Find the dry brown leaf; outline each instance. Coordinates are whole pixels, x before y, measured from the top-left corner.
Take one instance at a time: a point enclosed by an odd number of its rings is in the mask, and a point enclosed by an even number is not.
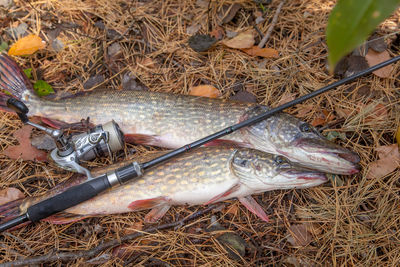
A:
[[[295,99],[296,98],[294,94],[289,92],[285,92],[281,97],[281,98],[278,102],[276,106],[279,106],[291,101]]]
[[[252,30],[247,30],[249,31],[242,32],[233,38],[222,42],[227,47],[239,49],[250,48],[254,45],[255,41],[254,36],[254,31]]]
[[[243,51],[249,55],[254,56],[258,56],[266,58],[278,58],[279,54],[280,53],[276,50],[271,48],[260,48],[257,46],[253,46],[253,47],[245,49],[242,49],[242,52]]]
[[[390,59],[391,57],[388,51],[386,50],[380,53],[377,52],[372,49],[369,49],[367,54],[365,57],[370,67],[374,65],[378,64]],[[376,76],[383,78],[385,78],[389,77],[393,69],[393,65],[389,65],[387,66],[379,69],[373,72]]]
[[[39,36],[31,34],[20,39],[11,46],[8,52],[9,55],[16,55],[14,56],[23,55],[30,55],[37,51],[37,50],[42,49],[46,46],[45,42],[43,41],[42,40]]]
[[[304,224],[298,224],[296,225],[292,225],[289,227],[289,231],[290,235],[287,239],[289,243],[290,243],[294,246],[306,246],[313,240],[311,235],[308,230],[306,225]]]
[[[368,116],[365,117],[365,122],[370,122],[374,120],[383,120],[387,118],[388,111],[387,110],[386,106],[380,103],[374,107],[373,111],[368,113]],[[365,108],[366,104],[365,106],[360,108],[360,112],[362,108]]]
[[[19,190],[15,188],[5,188],[7,189],[0,190],[0,205],[2,205],[9,202],[25,197],[23,193]]]
[[[189,95],[207,97],[212,98],[216,98],[220,96],[220,93],[218,89],[211,85],[200,85],[198,86],[190,88]]]
[[[24,160],[32,160],[45,161],[47,160],[47,156],[45,152],[37,149],[31,145],[30,135],[33,127],[28,125],[24,125],[21,129],[18,130],[12,135],[18,139],[19,145],[14,146],[10,146],[2,153],[12,159],[17,159],[21,158]]]
[[[335,119],[335,116],[331,113],[333,112],[326,111],[328,110],[323,109],[322,112],[319,117],[314,118],[312,122],[311,123],[312,126],[317,127],[315,126],[320,126],[328,123]]]
[[[378,153],[379,160],[372,162],[368,165],[369,169],[366,175],[367,178],[379,178],[384,176],[392,172],[400,166],[400,157],[399,148],[397,144],[393,144],[388,146],[382,146],[375,148]]]
[[[309,113],[313,110],[314,106],[310,105],[305,105],[304,107],[304,105],[300,107],[297,112],[297,117],[302,118],[303,118]]]

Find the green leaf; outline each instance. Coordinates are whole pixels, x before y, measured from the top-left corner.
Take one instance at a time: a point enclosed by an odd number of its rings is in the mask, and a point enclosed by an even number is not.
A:
[[[0,52],[1,52],[7,49],[8,48],[8,44],[5,42],[1,42],[0,45]]]
[[[39,81],[35,82],[33,86],[35,91],[38,96],[45,96],[54,93],[54,91],[51,85],[50,85],[46,82],[42,80],[37,80]]]
[[[32,69],[33,68],[26,68],[28,69],[24,69],[23,71],[28,78],[29,79],[33,78],[32,77],[32,73],[31,75]]]
[[[354,49],[363,42],[374,29],[397,8],[400,3],[400,0],[339,0],[330,15],[326,31],[326,35],[329,53],[328,58],[331,72],[339,60]]]

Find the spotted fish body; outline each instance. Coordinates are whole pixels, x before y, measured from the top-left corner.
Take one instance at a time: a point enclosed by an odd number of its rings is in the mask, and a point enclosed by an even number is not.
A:
[[[90,216],[104,214],[122,213],[139,210],[153,209],[146,217],[147,221],[154,222],[164,215],[171,205],[192,205],[207,204],[233,198],[237,198],[248,208],[264,220],[268,220],[266,215],[262,208],[251,198],[251,194],[259,193],[276,189],[302,188],[314,186],[324,183],[326,179],[325,174],[297,166],[283,157],[247,148],[209,147],[203,147],[177,157],[166,163],[149,170],[139,179],[118,187],[65,211],[70,215],[81,216]],[[23,212],[31,205],[40,199],[26,199],[23,204],[19,206],[19,211]],[[61,191],[70,187],[74,183],[70,182],[63,186]],[[49,192],[45,197],[49,197],[56,192]],[[119,166],[115,166],[101,172],[107,171]],[[48,219],[54,222],[61,222],[54,219]],[[54,190],[60,193],[60,187]]]
[[[98,90],[81,95],[57,100],[47,100],[37,97],[33,92],[32,87],[25,75],[12,59],[5,55],[0,55],[0,86],[24,102],[29,108],[29,115],[70,123],[74,123],[88,117],[93,124],[103,124],[113,120],[119,124],[122,130],[126,135],[126,140],[139,144],[152,145],[169,148],[177,148],[219,131],[229,126],[260,114],[269,108],[255,104],[234,102],[218,99],[144,91],[136,91]],[[323,137],[312,127],[298,119],[285,113],[279,113],[257,124],[242,129],[224,137],[224,142],[228,141],[238,146],[253,148],[271,153],[283,155],[292,161],[300,163],[305,166],[327,172],[341,174],[352,174],[358,172],[358,164],[359,158],[356,154],[329,141]],[[6,108],[5,101],[9,96],[0,94],[0,107]]]

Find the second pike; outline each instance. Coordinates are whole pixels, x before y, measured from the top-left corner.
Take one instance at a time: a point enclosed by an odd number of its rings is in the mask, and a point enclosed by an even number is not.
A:
[[[268,109],[266,106],[248,103],[233,102],[217,99],[143,91],[136,91],[98,90],[81,95],[55,100],[46,100],[35,95],[30,82],[16,63],[4,53],[0,57],[0,87],[25,103],[29,109],[29,116],[38,116],[50,121],[61,121],[67,123],[74,123],[88,117],[93,124],[103,124],[113,120],[117,122],[126,136],[127,140],[139,144],[151,145],[169,148],[177,148],[192,142],[249,118],[260,114]],[[229,142],[239,146],[252,148],[271,153],[283,155],[293,161],[308,167],[326,172],[340,174],[353,174],[358,172],[358,155],[327,140],[308,124],[286,113],[279,113],[259,123],[236,132],[225,137],[218,142]],[[10,96],[0,93],[0,108],[6,109],[6,101]]]
[[[319,185],[327,181],[325,174],[320,172],[307,169],[292,163],[283,157],[248,148],[208,147],[202,147],[172,159],[165,164],[160,165],[145,172],[144,176],[119,187],[114,188],[92,199],[80,204],[61,213],[50,217],[44,220],[56,223],[67,223],[91,216],[122,213],[141,210],[152,209],[145,217],[145,221],[154,222],[161,218],[172,205],[193,205],[208,204],[234,198],[238,198],[241,203],[264,221],[268,221],[268,217],[261,206],[250,195],[277,189],[289,189],[310,187]],[[0,206],[0,218],[5,221],[24,213],[28,207],[43,199],[61,192],[76,184],[80,183],[87,178],[82,175],[76,175],[75,179],[60,185],[46,193],[43,197],[19,200]],[[119,167],[119,164],[92,173],[98,175]],[[139,163],[147,160],[138,159]]]

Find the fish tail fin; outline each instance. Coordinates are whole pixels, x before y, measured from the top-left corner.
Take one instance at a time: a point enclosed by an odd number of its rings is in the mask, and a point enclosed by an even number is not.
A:
[[[21,99],[25,92],[28,91],[33,92],[33,88],[31,83],[28,78],[23,71],[13,59],[5,53],[0,53],[0,89],[4,90],[11,94],[14,98]]]
[[[12,201],[11,201],[2,205],[0,205],[0,223],[4,223],[21,215],[20,205],[22,204],[24,199],[20,199]],[[17,229],[30,223],[31,222],[28,222],[14,227],[9,230],[11,231],[15,230]]]

